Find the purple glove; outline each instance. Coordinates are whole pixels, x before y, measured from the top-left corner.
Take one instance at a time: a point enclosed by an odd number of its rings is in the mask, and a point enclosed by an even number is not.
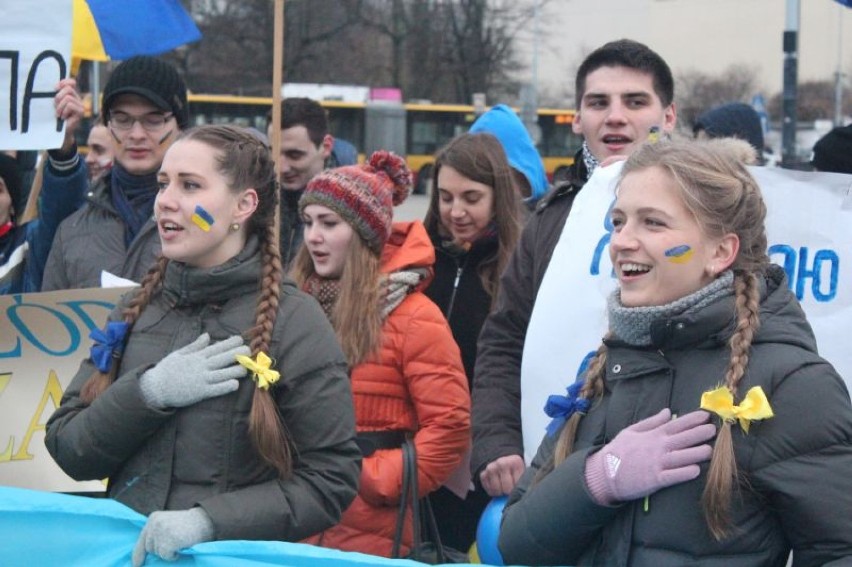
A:
[[[672,420],[670,409],[664,409],[659,413],[643,420],[621,431],[612,441],[586,460],[585,480],[591,494],[599,504],[606,505],[633,500],[649,495],[663,488],[697,478],[700,472],[698,463],[711,459],[712,449],[706,442],[715,437],[716,427],[708,422],[710,416],[707,412],[699,410]]]

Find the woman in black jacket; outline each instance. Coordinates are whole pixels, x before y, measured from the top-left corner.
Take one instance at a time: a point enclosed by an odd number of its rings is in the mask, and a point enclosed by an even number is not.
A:
[[[133,554],[133,565],[142,565],[148,552],[172,560],[180,549],[206,541],[240,539],[298,541],[337,523],[356,493],[361,454],[355,442],[354,413],[345,359],[320,305],[283,278],[275,226],[276,176],[268,149],[245,129],[227,126],[206,126],[184,132],[168,151],[158,174],[159,190],[154,207],[163,254],[141,283],[111,315],[106,329],[95,333],[91,359],[84,361],[46,427],[46,446],[60,467],[75,480],[109,479],[107,495],[149,516]]]
[[[469,387],[473,386],[477,337],[497,295],[499,278],[519,238],[521,210],[510,166],[500,143],[493,135],[485,133],[466,133],[455,138],[437,154],[434,172],[435,185],[431,195],[430,205],[424,222],[436,251],[435,278],[425,292],[441,309],[445,315],[460,349]],[[435,492],[431,497],[443,544],[466,552],[474,540],[478,520],[489,499],[488,493],[477,483],[475,490],[447,485]],[[462,463],[463,468],[455,478],[469,479],[469,458]]]
[[[611,215],[614,228],[609,251],[620,286],[608,302],[609,331],[582,381],[570,386],[567,396],[550,396],[547,411],[554,420],[531,466],[517,486],[504,513],[499,545],[506,564],[784,566],[792,550],[794,566],[847,564],[852,553],[852,413],[847,388],[832,366],[818,355],[814,336],[781,268],[769,263],[764,222],[766,209],[756,183],[742,163],[755,155],[746,143],[729,139],[703,142],[659,142],[639,149],[625,162]]]

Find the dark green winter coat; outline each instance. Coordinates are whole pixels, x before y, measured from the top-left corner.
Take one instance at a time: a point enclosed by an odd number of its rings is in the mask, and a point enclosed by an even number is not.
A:
[[[215,342],[252,328],[259,287],[260,257],[256,239],[251,239],[241,254],[215,269],[194,269],[173,261],[168,266],[162,290],[156,293],[133,327],[122,358],[117,380],[88,407],[79,398],[80,390],[95,368],[86,360],[64,394],[61,405],[47,423],[46,446],[60,467],[75,480],[110,478],[107,495],[146,515],[157,510],[179,510],[201,505],[215,524],[217,539],[256,539],[296,541],[336,524],[357,491],[361,455],[354,441],[355,421],[346,362],[327,319],[314,299],[297,290],[290,281],[284,284],[269,354],[282,378],[270,389],[293,445],[294,473],[288,480],[278,480],[276,471],[262,460],[252,446],[248,432],[248,419],[256,383],[246,377],[236,392],[179,409],[159,410],[146,405],[139,387],[139,376],[169,353],[190,343],[206,331]]]
[[[504,514],[499,545],[506,564],[545,565],[668,566],[783,567],[792,549],[795,567],[852,562],[852,410],[846,386],[830,364],[818,356],[813,333],[780,268],[772,266],[762,295],[759,330],[755,337],[747,370],[739,385],[737,403],[753,385],[762,387],[776,416],[752,423],[748,435],[736,424],[732,431],[740,482],[731,503],[732,530],[729,537],[717,542],[707,529],[700,502],[709,463],[702,464],[699,478],[658,491],[645,499],[610,507],[595,504],[584,482],[585,458],[615,437],[623,429],[666,408],[679,416],[698,409],[702,392],[716,388],[723,379],[730,352],[726,342],[735,328],[732,295],[694,314],[677,317],[652,327],[653,346],[639,349],[614,340],[608,343],[604,396],[581,421],[573,454],[537,484],[530,481],[551,457],[556,438],[546,437],[533,463],[519,483]]]

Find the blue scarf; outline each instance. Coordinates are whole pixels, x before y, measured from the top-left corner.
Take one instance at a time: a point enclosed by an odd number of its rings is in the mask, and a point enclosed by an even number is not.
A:
[[[153,206],[158,190],[156,176],[156,172],[144,175],[133,175],[127,171],[116,161],[111,172],[110,186],[113,205],[125,224],[125,246],[129,246],[142,227],[153,214]]]

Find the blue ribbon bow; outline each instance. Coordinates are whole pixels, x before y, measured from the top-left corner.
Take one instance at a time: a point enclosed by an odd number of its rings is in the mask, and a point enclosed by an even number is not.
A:
[[[123,349],[125,336],[129,327],[128,323],[120,321],[107,322],[105,329],[92,329],[88,337],[96,341],[90,350],[90,356],[92,361],[99,370],[104,373],[109,372],[111,364],[111,359],[120,355]]]
[[[559,432],[569,417],[576,412],[585,413],[590,406],[590,400],[579,397],[580,391],[584,383],[584,380],[579,380],[567,387],[567,396],[557,395],[550,395],[545,405],[544,410],[547,415],[553,418],[547,428],[547,435],[552,437]]]

